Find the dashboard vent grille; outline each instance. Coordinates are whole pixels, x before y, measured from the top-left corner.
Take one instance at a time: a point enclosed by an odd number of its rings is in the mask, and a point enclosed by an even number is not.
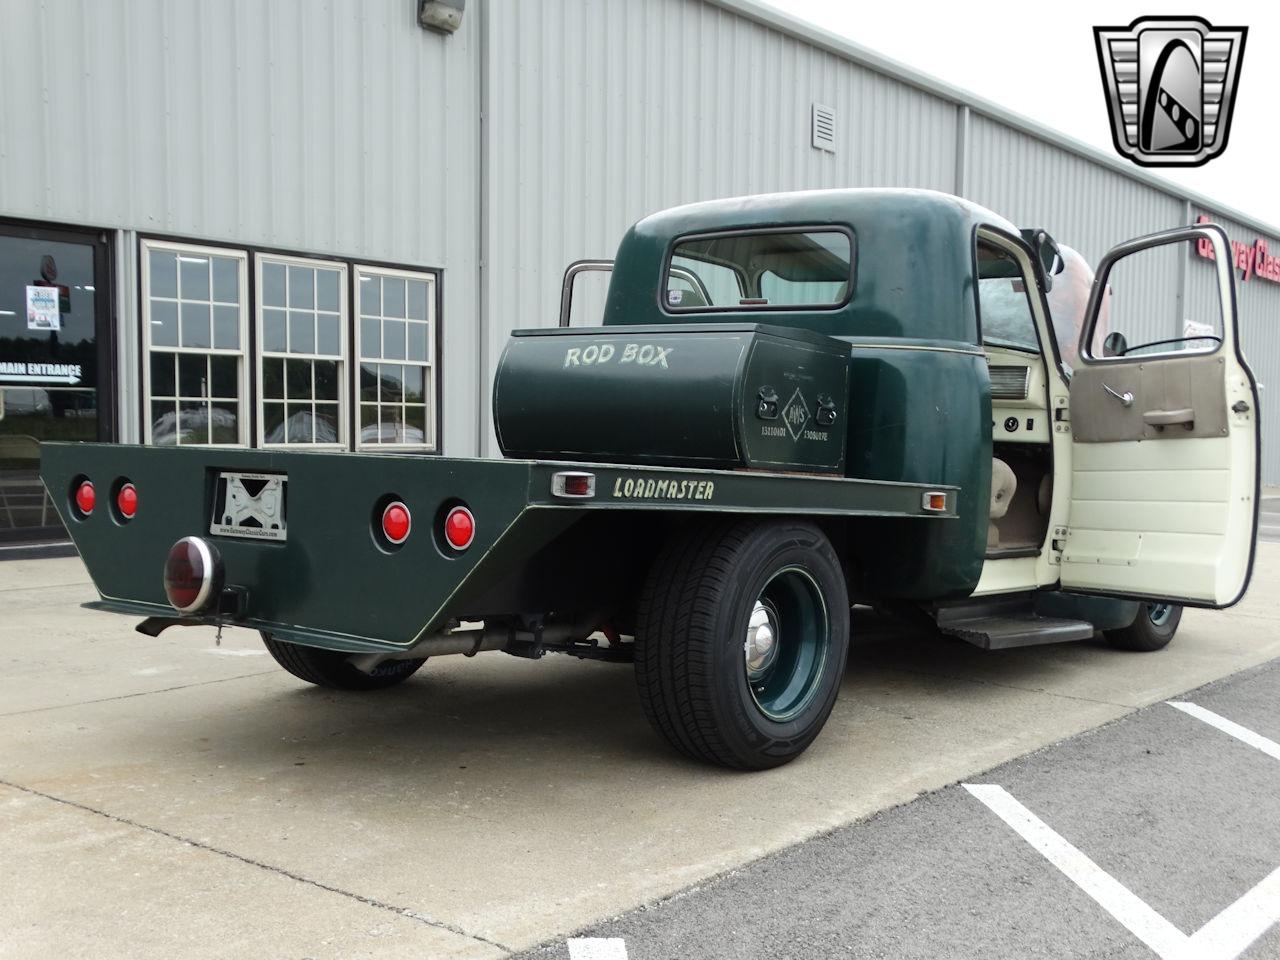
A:
[[[1001,400],[1022,401],[1027,399],[1030,368],[1021,366],[990,366],[991,394],[993,400]]]

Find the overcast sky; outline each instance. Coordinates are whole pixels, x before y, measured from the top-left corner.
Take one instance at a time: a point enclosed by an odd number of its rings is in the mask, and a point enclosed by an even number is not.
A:
[[[1273,225],[1280,226],[1280,3],[1184,4],[1138,4],[1123,0],[1075,0],[1069,3],[872,3],[843,0],[768,0],[770,5],[1031,118],[1114,155],[1092,32],[1093,25],[1125,25],[1139,16],[1197,14],[1216,25],[1249,27],[1233,123],[1226,152],[1201,167],[1190,169],[1165,168],[1152,171]]]

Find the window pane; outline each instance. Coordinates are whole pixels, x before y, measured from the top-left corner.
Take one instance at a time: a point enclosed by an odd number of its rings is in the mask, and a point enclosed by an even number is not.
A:
[[[287,360],[286,375],[287,398],[292,399],[310,399],[312,395],[311,368],[311,360]]]
[[[422,367],[406,366],[404,370],[404,378],[405,400],[411,403],[422,402],[423,398],[424,371]]]
[[[285,278],[285,267],[277,263],[265,262],[262,266],[261,279],[263,304],[269,306],[286,307]]]
[[[230,403],[212,404],[210,421],[212,442],[218,444],[235,444],[239,442],[238,419],[237,405]]]
[[[318,443],[335,443],[339,441],[339,421],[337,404],[317,403],[315,407],[314,440]]]
[[[408,405],[405,410],[404,442],[425,444],[427,440],[426,423],[426,406]]]
[[[429,327],[424,323],[411,323],[407,325],[408,337],[408,344],[407,359],[426,362],[429,358],[427,333]]]
[[[362,357],[375,358],[381,357],[381,323],[377,318],[361,317],[360,351]]]
[[[288,404],[287,409],[287,418],[285,424],[285,430],[286,442],[295,443],[293,442],[311,443],[313,438],[313,419],[310,405]]]
[[[263,309],[263,349],[268,351],[285,352],[287,348],[286,325],[286,315],[284,310]]]
[[[314,284],[315,272],[313,268],[291,265],[288,267],[289,299],[289,306],[293,308],[314,308]]]
[[[383,281],[383,316],[402,318],[406,317],[405,308],[405,281],[399,278],[385,277]]]
[[[829,307],[843,302],[851,291],[853,255],[851,236],[833,229],[789,232],[737,233],[684,241],[675,247],[671,260],[665,301],[669,309],[704,309],[708,306],[732,309],[789,306]],[[768,277],[762,287],[760,275]]]
[[[263,371],[262,394],[264,398],[275,399],[284,399],[284,365],[285,361],[281,358],[264,358],[262,367]]]
[[[361,433],[360,438],[362,443],[380,443],[380,432],[378,428],[378,408],[376,404],[361,404]]]
[[[317,270],[316,281],[317,309],[337,312],[339,308],[339,271],[326,269]]]
[[[402,381],[404,368],[397,365],[384,365],[380,365],[380,398],[384,403],[389,402],[400,403],[403,399],[403,388]]]
[[[317,334],[316,353],[336,356],[340,354],[340,335],[339,318],[336,313],[320,313],[316,315]]]
[[[263,403],[263,421],[264,439],[266,443],[278,443],[284,441],[284,405],[280,403]]]
[[[180,273],[180,295],[183,300],[210,300],[209,257],[193,254],[179,254],[178,258]]]
[[[177,441],[177,424],[176,403],[172,401],[153,401],[151,405],[152,414],[151,433],[152,443],[156,445],[174,445]]]
[[[179,444],[205,444],[209,443],[208,418],[206,404],[198,402],[193,403],[185,402],[180,404],[179,421]]]
[[[178,358],[179,374],[179,395],[188,398],[199,398],[207,396],[207,356],[203,354],[180,354]]]
[[[212,344],[210,326],[210,309],[208,305],[203,303],[196,304],[183,301],[181,305],[181,342],[183,347],[209,348]]]
[[[239,265],[236,259],[225,257],[212,257],[213,299],[226,303],[239,303]]]
[[[178,346],[178,308],[176,303],[160,301],[152,301],[150,305],[150,331],[152,344],[158,346]]]
[[[423,281],[412,280],[407,283],[408,298],[407,309],[408,318],[426,321],[427,317],[427,283]]]
[[[384,320],[383,325],[383,356],[389,359],[405,359],[406,347],[406,325],[404,321],[398,320]]]
[[[359,279],[359,287],[360,309],[362,315],[381,315],[381,284],[379,278],[365,275],[361,275]]]
[[[315,361],[315,397],[319,400],[331,400],[336,401],[338,397],[338,361]]]
[[[240,344],[239,329],[239,308],[229,306],[215,306],[213,310],[214,316],[214,347],[221,349],[238,349]]]
[[[238,382],[238,374],[239,358],[230,356],[211,356],[210,361],[210,395],[214,397],[227,398],[235,398],[239,397]]]
[[[157,250],[149,250],[149,280],[151,296],[177,298],[177,262],[175,253],[171,251]]]
[[[314,313],[290,310],[289,315],[289,353],[315,353],[315,317]]]
[[[376,401],[378,396],[378,367],[374,364],[360,364],[360,396],[363,401]]]
[[[160,352],[153,352],[150,361],[151,392],[153,396],[168,397],[176,396],[175,354]]]

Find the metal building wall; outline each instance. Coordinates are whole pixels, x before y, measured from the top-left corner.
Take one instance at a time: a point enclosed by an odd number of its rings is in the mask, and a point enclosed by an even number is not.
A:
[[[481,362],[489,377],[511,328],[556,324],[560,274],[572,259],[611,257],[626,227],[647,213],[693,200],[784,190],[853,185],[892,185],[954,190],[957,110],[952,104],[727,10],[695,0],[547,0],[534,4],[512,0],[488,3],[487,138],[487,355]],[[834,154],[812,149],[809,112],[814,101],[836,109],[838,149]],[[488,450],[497,451],[486,428]]]
[[[62,0],[54,4],[0,0],[0,214],[119,229],[121,316],[135,320],[135,231],[443,268],[443,319],[449,352],[468,358],[475,350],[479,115],[476,17],[449,38],[419,28],[413,3],[402,0],[219,0]],[[446,392],[460,399],[445,404],[444,441],[448,453],[475,453],[477,384],[472,363],[444,364]],[[122,344],[123,364],[137,363],[134,338]],[[136,427],[136,385],[123,418]],[[122,382],[136,384],[136,369],[122,369]]]

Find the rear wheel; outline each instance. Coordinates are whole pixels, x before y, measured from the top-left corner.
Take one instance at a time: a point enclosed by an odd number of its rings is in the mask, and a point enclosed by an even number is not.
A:
[[[358,670],[348,662],[351,654],[298,645],[277,640],[267,633],[261,633],[264,645],[275,661],[289,673],[302,680],[323,687],[342,690],[367,691],[383,689],[400,683],[409,678],[425,663],[425,659],[387,660],[377,666],[372,674]]]
[[[704,528],[670,542],[656,559],[642,594],[636,631],[635,668],[641,703],[652,725],[671,745],[692,758],[740,769],[760,769],[782,765],[802,753],[819,733],[835,704],[848,648],[849,610],[844,574],[831,543],[819,528],[803,521],[737,521]]]
[[[1178,628],[1183,609],[1180,605],[1169,603],[1146,603],[1141,605],[1137,616],[1131,626],[1105,632],[1106,639],[1113,646],[1122,649],[1141,652],[1150,652],[1165,648],[1173,638]]]

